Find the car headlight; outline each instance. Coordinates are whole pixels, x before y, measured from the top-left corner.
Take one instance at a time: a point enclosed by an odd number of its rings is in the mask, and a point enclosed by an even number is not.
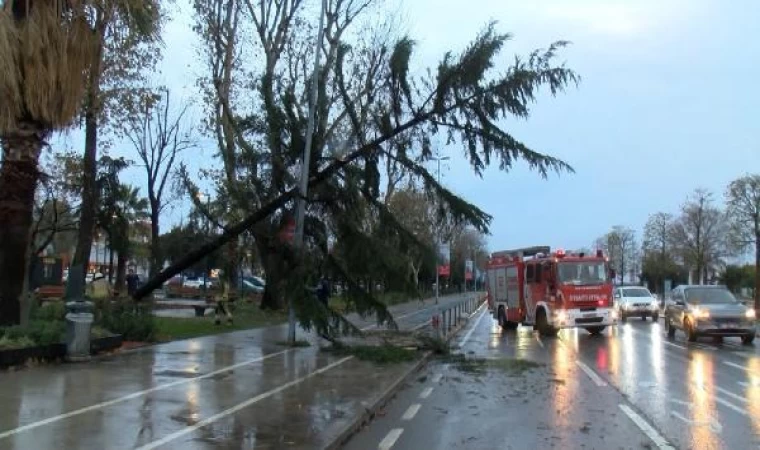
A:
[[[754,320],[756,317],[756,313],[754,309],[752,308],[748,308],[745,314],[745,318]]]
[[[693,309],[692,314],[695,318],[700,319],[705,319],[710,317],[709,311],[701,309],[697,307]]]

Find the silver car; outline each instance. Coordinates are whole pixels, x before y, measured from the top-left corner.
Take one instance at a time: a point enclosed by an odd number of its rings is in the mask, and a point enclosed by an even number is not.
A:
[[[699,336],[711,336],[721,339],[728,336],[741,337],[743,344],[750,345],[754,340],[756,331],[755,310],[740,303],[725,286],[683,285],[672,290],[670,300],[666,303],[665,316],[666,329],[669,337],[673,337],[677,329],[683,330],[691,342],[696,341]]]
[[[643,321],[650,316],[653,322],[657,322],[659,315],[659,307],[657,299],[651,293],[647,288],[638,286],[628,286],[626,287],[619,287],[614,290],[614,300],[617,306],[619,316],[622,322],[626,322],[628,317],[641,317]]]

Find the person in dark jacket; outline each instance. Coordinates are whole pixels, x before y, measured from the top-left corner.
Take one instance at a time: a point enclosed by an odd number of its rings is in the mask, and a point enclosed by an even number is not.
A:
[[[318,284],[316,291],[316,295],[319,301],[327,308],[329,304],[330,291],[330,287],[329,282],[326,277],[322,276]]]
[[[128,274],[125,279],[127,287],[127,292],[129,297],[133,296],[137,289],[139,284],[139,277],[135,274],[134,270],[130,269]]]

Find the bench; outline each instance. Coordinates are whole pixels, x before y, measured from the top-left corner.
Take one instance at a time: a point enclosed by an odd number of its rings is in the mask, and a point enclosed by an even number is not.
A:
[[[65,290],[64,286],[60,285],[43,285],[36,289],[35,292],[37,296],[41,301],[50,300],[58,300],[64,297]]]

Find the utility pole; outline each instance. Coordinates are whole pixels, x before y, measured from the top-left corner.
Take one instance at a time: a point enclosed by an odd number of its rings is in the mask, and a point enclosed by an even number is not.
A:
[[[301,172],[299,191],[296,213],[296,226],[294,238],[294,243],[299,259],[302,255],[306,199],[308,191],[308,184],[311,152],[313,143],[313,134],[318,95],[318,82],[321,51],[324,35],[324,23],[327,0],[322,0],[318,32],[314,50],[314,67],[312,77],[308,118]],[[288,343],[292,345],[296,339],[296,319],[293,298],[288,299]]]
[[[440,250],[441,246],[440,227],[440,223],[436,227],[436,259],[435,257],[436,264],[435,269],[436,277],[435,304],[439,304],[440,288],[439,266]],[[437,181],[440,186],[440,169],[441,161],[449,160],[451,158],[447,156],[441,157],[440,156],[434,158],[437,162]]]

